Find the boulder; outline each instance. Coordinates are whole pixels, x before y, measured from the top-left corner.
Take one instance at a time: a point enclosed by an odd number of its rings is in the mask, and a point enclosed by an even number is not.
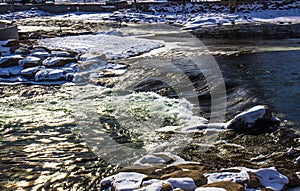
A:
[[[213,187],[222,188],[226,190],[227,191],[245,191],[245,188],[240,184],[232,182],[226,181],[221,181],[219,182],[212,183],[202,186],[205,187]]]
[[[178,188],[182,189],[186,191],[193,191],[198,187],[195,184],[195,183],[192,178],[186,177],[184,178],[170,178],[165,181],[172,186],[174,188]]]
[[[74,58],[62,57],[50,57],[48,58],[43,61],[43,65],[47,67],[60,67],[64,66],[69,63],[77,62],[78,61]]]
[[[3,41],[2,46],[5,47],[19,47],[19,41],[16,39],[9,39],[5,41]]]
[[[295,172],[294,172],[291,170],[290,170],[283,168],[279,168],[278,171],[282,174],[287,177],[289,181],[287,185],[289,187],[293,187],[300,186],[300,176],[298,175],[297,174],[297,168],[295,165]],[[300,171],[299,168],[298,171]]]
[[[178,170],[165,175],[161,176],[161,179],[176,178],[178,178],[189,177],[193,179],[197,187],[207,184],[207,180],[203,174],[203,172],[195,170]]]
[[[143,179],[147,177],[145,174],[138,173],[134,172],[120,172],[120,173],[110,176],[101,180],[100,184],[101,186],[101,188],[107,188],[112,187],[113,190],[124,191],[130,190],[134,190],[140,188],[141,184]]]
[[[60,69],[43,69],[39,71],[35,74],[35,81],[59,81],[64,80],[66,79],[64,71]]]
[[[18,61],[24,58],[20,55],[11,55],[13,56],[8,56],[0,57],[0,67],[8,67],[20,65],[18,63]]]
[[[32,55],[30,56],[37,57],[43,60],[49,57],[51,55],[47,52],[34,52],[29,55]]]
[[[51,53],[51,57],[74,57],[78,54],[76,52],[66,51],[52,51]]]
[[[288,184],[289,181],[287,177],[279,173],[275,168],[271,167],[272,168],[263,168],[256,170],[252,170],[252,171],[258,178],[260,182],[265,188],[269,188],[273,190],[282,190],[286,184]]]
[[[40,67],[30,67],[32,68],[28,68],[21,71],[21,75],[28,79],[33,79],[38,71],[40,70]]]
[[[27,49],[23,47],[21,47],[17,49],[13,52],[16,54],[19,54],[25,56],[30,54],[31,53],[30,50]]]
[[[21,65],[24,69],[32,67],[40,66],[42,64],[42,60],[40,58],[31,56],[26,56],[28,57],[23,58],[25,59],[19,60],[19,65]]]
[[[227,129],[231,129],[237,132],[248,134],[259,134],[269,132],[271,132],[275,130],[279,127],[280,121],[280,120],[272,115],[272,113],[268,107],[264,105],[260,105],[252,108],[239,114],[232,119],[232,120],[227,123]]]
[[[263,187],[258,178],[254,173],[250,172],[248,172],[249,176],[249,180],[247,180],[246,185],[247,183],[247,188],[261,188]]]

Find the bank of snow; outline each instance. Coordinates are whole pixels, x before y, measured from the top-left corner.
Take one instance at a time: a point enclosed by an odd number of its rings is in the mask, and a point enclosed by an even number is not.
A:
[[[51,48],[69,49],[78,52],[94,52],[101,53],[105,54],[107,59],[115,59],[126,58],[148,52],[154,49],[162,47],[163,45],[152,41],[143,39],[139,39],[132,37],[124,37],[112,35],[102,34],[98,34],[94,35],[85,35],[75,36],[61,37],[46,39],[42,39],[40,42],[41,45]]]

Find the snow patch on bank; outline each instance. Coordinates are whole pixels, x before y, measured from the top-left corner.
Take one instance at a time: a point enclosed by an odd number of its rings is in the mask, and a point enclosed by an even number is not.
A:
[[[78,52],[100,52],[106,55],[107,59],[115,59],[126,58],[138,55],[143,53],[148,52],[154,49],[162,47],[164,45],[149,40],[133,38],[134,37],[121,37],[112,35],[100,34],[94,35],[87,35],[73,36],[43,39],[40,42],[41,45],[54,49],[56,48],[72,50]]]

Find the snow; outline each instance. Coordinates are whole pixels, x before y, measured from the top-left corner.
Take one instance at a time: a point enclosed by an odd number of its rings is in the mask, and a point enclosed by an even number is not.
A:
[[[180,188],[186,191],[194,191],[197,187],[194,182],[192,178],[170,178],[166,180],[166,182],[173,186],[175,188]]]
[[[51,48],[56,49],[54,48],[59,48],[76,51],[77,52],[85,52],[83,53],[92,52],[100,52],[106,55],[107,59],[115,59],[126,58],[138,55],[142,53],[148,52],[154,49],[159,48],[163,45],[161,44],[144,39],[140,39],[132,37],[121,37],[112,35],[100,34],[94,35],[85,35],[75,36],[61,37],[46,39],[42,39],[40,42],[41,45]]]
[[[143,179],[147,177],[146,175],[140,173],[130,172],[121,172],[117,174],[106,178],[105,178],[100,182],[101,186],[108,187],[106,186],[110,185],[117,191],[129,191],[131,190],[140,188],[140,186],[142,182]]]
[[[247,181],[249,179],[250,179],[248,174],[247,171],[245,171],[241,170],[243,171],[236,173],[238,172],[229,172],[211,173],[207,173],[203,175],[207,177],[208,184],[211,183],[222,181],[228,181],[232,182],[241,183]]]
[[[163,182],[161,181],[157,182],[156,182],[149,185],[143,188],[136,190],[139,191],[160,191],[162,187]],[[167,184],[166,182],[165,184]]]
[[[172,164],[177,164],[184,163],[185,161],[185,160],[178,156],[170,153],[164,152],[160,152],[162,153],[157,153],[146,155],[141,158],[134,163],[134,165],[147,166],[162,164],[166,164],[172,162]]]
[[[254,107],[253,107],[246,111],[241,113],[234,117],[234,120],[243,120],[247,123],[253,123],[258,119],[263,118],[263,117],[266,112],[265,106],[261,105],[259,105]]]
[[[269,188],[275,191],[279,191],[283,189],[284,185],[288,183],[289,181],[287,177],[279,173],[274,167],[269,167],[271,168],[264,168],[252,171],[258,178],[260,182],[264,187]]]

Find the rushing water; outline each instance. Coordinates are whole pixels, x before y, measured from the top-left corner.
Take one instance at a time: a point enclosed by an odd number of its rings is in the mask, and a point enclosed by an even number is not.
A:
[[[300,39],[274,40],[215,40],[201,39],[206,48],[196,38],[181,32],[176,32],[160,28],[155,30],[155,35],[146,35],[142,38],[158,40],[169,45],[163,48],[140,57],[124,60],[131,65],[127,73],[120,77],[112,78],[117,82],[110,88],[95,86],[72,87],[24,86],[1,86],[1,114],[0,159],[0,189],[14,189],[18,188],[35,189],[60,189],[64,190],[77,189],[95,190],[99,189],[98,183],[101,178],[112,172],[113,167],[105,162],[117,163],[122,160],[126,164],[131,163],[139,157],[150,152],[165,151],[179,153],[184,147],[187,137],[180,135],[160,134],[153,130],[167,126],[176,126],[189,127],[202,122],[204,117],[209,118],[218,118],[219,122],[230,119],[239,112],[254,105],[261,104],[269,105],[274,112],[290,126],[299,130],[298,125],[300,121],[299,111],[300,105],[300,70],[299,63]],[[223,75],[226,86],[226,96],[217,91],[213,98],[211,94],[216,89],[221,87],[223,81],[214,81],[215,73],[209,73],[210,68],[207,64],[216,61]],[[222,100],[227,99],[227,107],[225,119],[221,117],[222,113],[213,111],[211,99],[216,99],[214,108],[222,110]],[[129,160],[120,153],[120,148],[125,145],[128,150],[124,150],[127,158],[130,156],[134,158]],[[140,34],[147,34],[147,30],[137,27]],[[199,64],[195,64],[194,56]],[[210,85],[208,81],[215,82]],[[214,60],[210,55],[214,54]]]

